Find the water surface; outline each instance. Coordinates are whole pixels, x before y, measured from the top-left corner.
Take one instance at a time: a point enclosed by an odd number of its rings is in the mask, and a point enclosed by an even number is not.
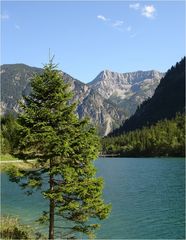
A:
[[[100,158],[96,163],[98,171],[98,175],[104,177],[105,181],[104,197],[106,202],[112,203],[112,212],[109,218],[102,222],[101,228],[97,233],[97,238],[110,239],[185,239],[185,214],[185,164],[183,159],[175,158]],[[6,174],[2,174],[1,191],[2,198],[1,200],[2,214],[6,214],[19,215],[22,220],[27,223],[33,222],[47,206],[46,200],[43,200],[41,195],[38,192],[30,197],[25,196],[18,186],[14,183],[9,182]],[[37,226],[39,230],[41,228]]]

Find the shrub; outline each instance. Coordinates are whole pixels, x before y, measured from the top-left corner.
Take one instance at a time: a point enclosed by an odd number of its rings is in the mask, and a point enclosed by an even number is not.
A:
[[[26,225],[21,224],[18,218],[7,216],[3,216],[2,215],[1,220],[0,239],[7,239],[11,240],[20,239],[46,239],[42,234],[38,233],[34,233],[33,229],[30,227]]]

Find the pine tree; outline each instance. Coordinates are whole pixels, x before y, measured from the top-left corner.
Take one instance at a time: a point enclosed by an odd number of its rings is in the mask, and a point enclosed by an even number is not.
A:
[[[1,117],[1,134],[2,146],[1,144],[2,149],[2,153],[13,153],[14,149],[17,144],[17,126],[16,119],[12,113],[9,113]]]
[[[22,170],[12,169],[9,174],[12,181],[17,182],[22,188],[27,189],[27,194],[32,194],[34,190],[42,190],[43,197],[49,200],[49,211],[44,211],[38,222],[43,223],[49,222],[49,239],[53,239],[58,236],[55,228],[59,229],[65,227],[64,230],[60,229],[60,237],[63,238],[70,233],[74,233],[71,237],[80,232],[91,237],[99,224],[90,224],[90,219],[97,218],[101,220],[107,217],[110,211],[110,205],[105,204],[102,198],[103,183],[103,179],[95,176],[96,172],[93,162],[98,156],[100,146],[98,137],[95,130],[86,119],[80,121],[75,113],[76,104],[71,103],[72,94],[69,90],[68,84],[64,83],[61,75],[51,60],[44,68],[44,72],[40,75],[36,75],[31,82],[32,92],[30,96],[26,97],[22,107],[23,110],[18,119],[20,130],[20,138],[17,151],[17,155],[23,159],[36,159],[37,165],[36,169]],[[46,188],[46,180],[49,184]],[[66,229],[69,228],[69,233]]]

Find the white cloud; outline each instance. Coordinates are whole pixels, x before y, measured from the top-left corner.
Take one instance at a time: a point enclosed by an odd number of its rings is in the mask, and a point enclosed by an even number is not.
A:
[[[114,27],[121,27],[122,26],[124,22],[120,20],[115,21],[112,25]]]
[[[7,20],[11,17],[6,13],[4,13],[0,14],[1,21],[2,20]]]
[[[134,10],[136,10],[140,12],[142,16],[149,18],[154,18],[154,15],[156,11],[155,7],[152,5],[145,5],[141,6],[139,3],[133,3],[135,4],[131,4],[128,6]]]
[[[97,19],[99,19],[107,24],[107,25],[120,31],[123,31],[122,26],[124,22],[121,20],[113,20],[102,15],[97,15]]]
[[[133,3],[135,4],[130,4],[129,7],[135,10],[139,10],[140,8],[140,4],[138,3]]]
[[[98,15],[97,18],[103,21],[108,21],[108,19],[104,16],[102,15]]]
[[[105,22],[106,25],[114,29],[115,29],[120,32],[127,32],[131,34],[132,34],[132,28],[129,24],[122,20],[116,20],[109,18],[107,18],[103,15],[97,15],[97,18],[104,22]]]
[[[145,5],[142,9],[142,10],[141,14],[146,17],[149,18],[154,18],[154,14],[156,10],[154,6],[152,5]]]

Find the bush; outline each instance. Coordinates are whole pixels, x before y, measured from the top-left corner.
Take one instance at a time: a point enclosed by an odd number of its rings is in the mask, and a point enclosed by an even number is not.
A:
[[[28,226],[22,225],[17,218],[15,218],[7,216],[5,218],[5,216],[1,218],[1,226],[0,235],[1,239],[30,239],[31,235],[31,231]]]
[[[2,215],[1,220],[0,239],[7,239],[11,240],[20,239],[47,239],[39,233],[34,233],[33,229],[31,227],[21,224],[18,218],[16,218],[8,216],[3,216]]]

